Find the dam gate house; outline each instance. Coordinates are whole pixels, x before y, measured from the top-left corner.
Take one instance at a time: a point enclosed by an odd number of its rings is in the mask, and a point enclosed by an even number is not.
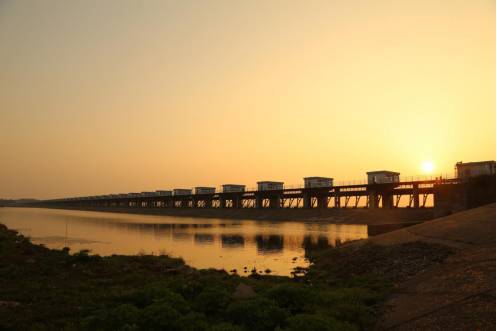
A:
[[[457,178],[461,178],[461,179],[473,177],[484,176],[484,175],[488,176],[496,174],[496,161],[481,161],[479,162],[469,162],[465,163],[461,162],[456,163],[455,168],[456,168]]]
[[[258,181],[257,184],[258,189],[255,195],[255,208],[265,208],[267,207],[272,208],[280,208],[282,200],[282,191],[284,187],[284,183],[276,181]]]
[[[173,189],[173,192],[174,196],[190,195],[192,194],[192,190],[190,189]]]
[[[280,190],[283,190],[283,186],[284,184],[283,182],[271,181],[259,181],[258,183],[257,181],[258,191],[261,191]]]
[[[398,183],[400,180],[400,173],[391,171],[382,170],[380,171],[373,171],[367,172],[368,185],[369,184],[377,184]]]
[[[214,194],[215,192],[215,187],[195,187],[195,193],[196,195],[209,194]]]
[[[162,196],[172,196],[172,191],[170,190],[158,190],[156,191],[157,195]]]
[[[245,190],[245,185],[233,184],[224,184],[223,186],[222,184],[222,189],[223,193],[229,193],[244,192]]]
[[[316,177],[305,177],[304,180],[304,187],[307,188],[328,188],[333,186],[333,178],[323,177],[318,177],[314,176]]]

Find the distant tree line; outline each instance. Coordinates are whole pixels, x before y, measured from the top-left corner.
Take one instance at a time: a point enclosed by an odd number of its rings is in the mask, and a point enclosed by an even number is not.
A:
[[[15,206],[20,204],[34,202],[38,200],[34,199],[0,199],[0,207],[2,207]]]

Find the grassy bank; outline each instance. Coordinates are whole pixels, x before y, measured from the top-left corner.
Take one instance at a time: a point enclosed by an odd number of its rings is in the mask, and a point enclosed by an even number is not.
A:
[[[34,245],[26,238],[0,225],[0,329],[12,330],[257,330],[367,330],[372,328],[377,317],[378,307],[396,281],[441,260],[451,252],[441,249],[434,250],[432,246],[413,244],[401,246],[402,259],[397,251],[369,245],[347,249],[331,249],[309,257],[316,263],[304,276],[293,278],[257,275],[242,277],[215,270],[197,270],[186,266],[182,260],[161,256],[117,256],[103,257],[90,255],[86,252],[71,253],[67,250],[51,250],[39,245]],[[417,263],[398,264],[396,269],[391,267],[392,253],[396,262],[412,256]]]

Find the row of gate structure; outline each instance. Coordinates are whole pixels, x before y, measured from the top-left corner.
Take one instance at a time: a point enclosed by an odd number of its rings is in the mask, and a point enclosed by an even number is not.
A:
[[[380,184],[365,184],[337,186],[322,188],[298,188],[273,190],[202,194],[195,194],[171,196],[138,196],[134,197],[124,196],[87,197],[45,200],[40,203],[48,206],[91,207],[151,208],[273,208],[397,208],[401,207],[414,208],[421,208],[435,205],[437,201],[437,188],[444,187],[444,192],[460,184],[457,178],[445,179],[415,181]]]

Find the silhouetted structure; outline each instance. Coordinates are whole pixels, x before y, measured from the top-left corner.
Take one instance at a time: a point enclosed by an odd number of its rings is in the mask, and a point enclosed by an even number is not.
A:
[[[219,193],[210,187],[197,187],[194,195],[190,189],[174,189],[171,196],[168,191],[162,191],[57,199],[40,201],[23,204],[32,206],[68,208],[88,207],[93,208],[117,207],[132,208],[287,208],[357,208],[361,206],[368,208],[398,208],[401,197],[408,197],[407,208],[425,208],[429,196],[433,197],[434,205],[442,214],[478,206],[495,200],[495,161],[460,163],[456,165],[459,176],[454,178],[438,178],[426,180],[408,180],[400,181],[399,173],[390,171],[380,171],[368,172],[368,183],[334,186],[332,177],[304,177],[305,186],[298,188],[284,188],[283,182],[259,182],[258,190],[246,191],[245,185],[233,184],[222,185],[222,189]]]

